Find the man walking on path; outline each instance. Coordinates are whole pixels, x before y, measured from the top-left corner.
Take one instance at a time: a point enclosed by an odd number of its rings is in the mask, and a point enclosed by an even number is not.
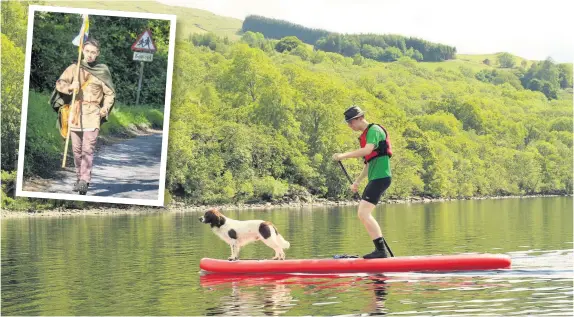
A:
[[[73,63],[65,70],[57,81],[55,89],[50,99],[50,103],[56,108],[54,104],[63,104],[63,99],[71,99],[74,90],[77,89],[76,105],[72,109],[70,115],[72,119],[70,125],[72,145],[77,179],[74,185],[73,191],[77,191],[82,195],[86,194],[91,179],[92,165],[95,147],[101,124],[107,120],[115,101],[115,89],[109,69],[105,64],[99,64],[96,60],[100,53],[100,46],[97,40],[90,39],[85,42],[83,49],[83,58],[80,64],[79,78],[75,78],[77,64]]]
[[[358,210],[358,217],[362,222],[371,238],[375,246],[375,251],[362,257],[366,259],[379,258],[386,258],[387,254],[380,226],[371,214],[383,194],[391,183],[391,177],[390,158],[392,154],[390,140],[386,130],[381,126],[377,124],[369,124],[364,117],[364,112],[358,106],[353,106],[344,111],[345,120],[350,128],[356,131],[362,131],[362,135],[359,139],[361,148],[354,151],[343,153],[344,154],[337,153],[333,155],[333,160],[340,161],[346,159],[363,157],[365,165],[361,173],[351,186],[351,191],[358,192],[358,186],[365,177],[368,177],[368,183],[363,193]]]

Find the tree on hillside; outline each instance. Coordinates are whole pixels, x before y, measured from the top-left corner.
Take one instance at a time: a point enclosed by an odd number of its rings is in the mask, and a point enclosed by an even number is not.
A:
[[[402,55],[401,51],[399,48],[395,47],[390,47],[386,49],[385,48],[382,58],[383,61],[387,61],[390,62],[398,60]]]
[[[303,26],[286,21],[263,17],[264,16],[250,15],[245,18],[242,27],[242,31],[245,32],[250,31],[263,33],[266,38],[280,39],[287,36],[295,36],[307,44],[313,44],[320,38],[330,33],[330,32],[324,30],[307,28]]]
[[[396,60],[404,55],[408,56],[418,61],[442,61],[456,58],[456,48],[451,46],[436,43],[432,43],[421,39],[391,34],[344,34],[309,28],[286,21],[250,15],[243,21],[242,31],[246,33],[250,31],[262,33],[266,38],[281,39],[290,36],[295,36],[303,42],[312,45],[318,50],[340,54],[347,57],[353,57],[358,53],[365,57],[381,61]],[[362,52],[365,44],[382,50],[386,50],[391,47],[398,49],[399,55],[395,51],[391,51],[384,56],[385,52],[377,54],[378,57],[363,55]]]
[[[554,85],[553,85],[546,81],[544,81],[542,85],[542,91],[546,96],[549,99],[557,99],[557,87]]]
[[[289,36],[283,38],[276,44],[275,49],[279,52],[283,53],[285,51],[291,51],[295,49],[299,46],[303,46],[303,42],[296,37],[294,36]]]
[[[361,53],[365,58],[367,58],[375,60],[379,60],[380,56],[382,56],[384,52],[382,48],[369,45],[370,44],[363,44],[362,48]]]
[[[573,88],[573,70],[572,65],[564,64],[558,64],[559,72],[560,87],[564,89],[565,88]]]
[[[521,67],[526,68],[527,66],[527,61],[526,60],[522,60],[521,63]]]
[[[497,57],[499,65],[504,68],[512,68],[516,65],[515,64],[514,56],[510,54],[505,52],[506,53],[502,53]]]
[[[526,73],[522,76],[521,80],[523,87],[535,91],[539,91],[544,93],[548,99],[557,99],[557,91],[561,86],[561,68],[557,67],[551,58],[549,58],[541,62],[534,62]]]
[[[247,43],[250,47],[257,48],[267,52],[271,51],[274,48],[271,42],[272,41],[267,40],[262,33],[258,32],[253,32],[249,31],[245,33],[241,36],[241,41]]]
[[[417,61],[423,61],[424,58],[422,54],[418,50],[414,50],[411,46],[406,52],[405,55]]]
[[[505,83],[508,83],[517,89],[522,89],[523,87],[520,80],[518,76],[512,72],[507,70],[488,69],[484,69],[475,74],[475,78],[481,81],[491,83],[497,85],[501,85]]]
[[[341,46],[341,51],[340,53],[345,56],[353,56],[358,53],[360,52],[360,42],[358,38],[356,37],[345,37],[342,39]]]

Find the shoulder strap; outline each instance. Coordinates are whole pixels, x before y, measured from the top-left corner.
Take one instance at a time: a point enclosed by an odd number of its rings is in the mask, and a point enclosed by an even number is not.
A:
[[[91,77],[90,79],[82,84],[81,89],[83,91],[89,83],[91,81]]]
[[[82,83],[81,90],[84,90],[87,86],[92,80],[93,75],[90,74],[88,77],[88,81],[87,79],[83,84]],[[88,74],[90,73],[88,72],[87,72]]]
[[[384,134],[388,134],[386,128],[380,124],[375,124],[378,126],[386,133]]]
[[[364,131],[365,135],[366,138],[366,136],[368,133],[368,132],[370,129],[374,124],[375,123],[370,123]]]

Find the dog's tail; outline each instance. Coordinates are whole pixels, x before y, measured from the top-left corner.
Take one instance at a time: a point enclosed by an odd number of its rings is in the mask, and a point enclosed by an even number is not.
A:
[[[290,243],[286,240],[285,240],[281,234],[277,234],[277,236],[281,245],[282,248],[287,249],[290,247]]]

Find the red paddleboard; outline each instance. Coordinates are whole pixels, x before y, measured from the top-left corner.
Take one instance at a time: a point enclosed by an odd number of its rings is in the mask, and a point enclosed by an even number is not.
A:
[[[201,259],[200,268],[205,271],[216,273],[371,273],[394,272],[433,272],[508,269],[511,265],[511,260],[509,256],[505,255],[481,254],[466,254],[462,255],[449,255],[396,257],[376,259],[349,258],[339,259],[311,259],[277,260],[242,260],[234,261],[206,258]]]

